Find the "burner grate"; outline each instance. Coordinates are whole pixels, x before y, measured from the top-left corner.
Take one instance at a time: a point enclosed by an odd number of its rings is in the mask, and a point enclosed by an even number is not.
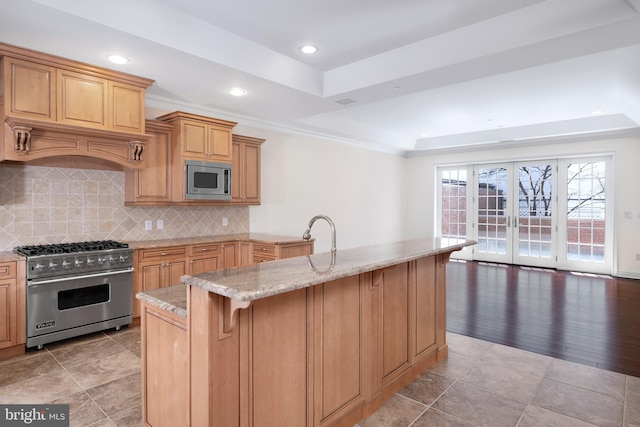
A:
[[[23,246],[14,248],[15,252],[28,256],[34,256],[58,254],[97,251],[116,249],[124,249],[129,247],[128,244],[110,240],[104,240],[100,241],[79,242],[41,245]]]

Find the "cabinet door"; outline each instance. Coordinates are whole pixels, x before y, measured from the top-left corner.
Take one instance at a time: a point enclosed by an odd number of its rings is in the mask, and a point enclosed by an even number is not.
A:
[[[239,242],[239,257],[240,267],[248,266],[252,264],[251,247],[251,242]]]
[[[10,347],[17,344],[17,288],[15,279],[0,279],[0,348]]]
[[[176,260],[167,261],[165,265],[166,272],[164,280],[161,286],[165,287],[180,284],[180,277],[186,274],[187,270],[187,263],[186,259],[182,259]]]
[[[220,260],[218,255],[202,258],[197,258],[191,259],[190,264],[190,270],[191,270],[189,274],[193,275],[211,271],[215,271],[219,269]]]
[[[164,124],[160,125],[147,124],[147,133],[151,138],[145,145],[144,153],[145,169],[125,171],[125,204],[156,204],[169,203],[171,199],[171,135],[170,126]]]
[[[111,129],[125,132],[141,134],[145,132],[145,116],[144,112],[145,102],[145,93],[144,89],[138,87],[117,82],[109,82],[109,98],[110,106],[109,110],[110,114],[109,120]]]
[[[279,251],[279,259],[288,258],[313,254],[313,242],[306,242],[302,243],[290,244],[281,245]]]
[[[140,287],[142,291],[146,291],[159,288],[162,286],[162,281],[164,269],[164,261],[160,261],[153,263],[146,263],[142,264],[137,268]]]
[[[142,368],[143,382],[143,415],[144,425],[158,427],[189,426],[189,387],[188,364],[188,338],[185,324],[177,319],[143,304],[142,327],[142,351],[144,355]]]
[[[194,159],[206,159],[207,147],[207,126],[201,123],[193,121],[182,121],[180,129],[181,151],[183,157]]]
[[[58,122],[96,128],[107,128],[108,96],[109,84],[108,80],[66,70],[57,70],[57,110]]]
[[[237,244],[234,242],[227,243],[223,243],[221,246],[222,252],[222,268],[233,268],[238,266],[237,248]]]
[[[314,286],[314,346],[317,350],[316,359],[312,365],[314,370],[316,402],[314,412],[315,425],[329,425],[351,410],[363,400],[363,376],[370,367],[364,365],[362,356],[364,352],[361,336],[365,326],[365,307],[363,303],[365,286],[361,284],[361,275],[356,275]]]
[[[381,327],[379,331],[379,344],[382,346],[380,350],[381,357],[380,364],[380,378],[384,384],[391,381],[405,370],[409,368],[412,360],[410,353],[410,284],[408,278],[408,264],[404,263],[386,269],[374,271],[374,281],[380,289],[379,312],[381,319]]]
[[[243,152],[244,166],[242,173],[243,174],[244,188],[244,203],[260,204],[260,146],[252,144],[245,144]]]
[[[415,312],[415,344],[413,350],[413,356],[418,358],[422,355],[426,355],[429,350],[433,349],[436,344],[436,287],[437,257],[433,256],[419,259],[415,261],[415,288],[414,295],[412,299],[413,308]]]
[[[210,125],[208,128],[208,149],[207,156],[210,160],[230,162],[232,158],[231,141],[231,133],[229,129],[223,129]]]
[[[5,117],[21,117],[41,120],[56,121],[56,72],[55,68],[43,65],[4,56],[3,60]]]

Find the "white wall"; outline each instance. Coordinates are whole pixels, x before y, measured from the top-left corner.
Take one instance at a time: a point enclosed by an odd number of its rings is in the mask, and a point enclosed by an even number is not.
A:
[[[636,261],[636,254],[640,254],[640,137],[633,137],[583,142],[557,143],[538,145],[529,144],[521,148],[506,148],[491,150],[470,150],[463,152],[407,158],[407,180],[408,190],[407,231],[408,235],[432,235],[434,231],[435,168],[440,165],[449,165],[530,159],[571,157],[586,154],[613,154],[614,158],[613,170],[615,203],[614,207],[615,249],[617,260],[617,274],[621,276],[640,278],[640,261]],[[625,218],[625,213],[631,213],[632,219]]]
[[[405,172],[406,159],[400,156],[366,150],[359,147],[312,137],[292,135],[252,128],[238,125],[233,132],[266,139],[262,147],[262,193],[261,206],[250,207],[250,230],[254,232],[284,235],[301,236],[307,227],[309,220],[316,214],[326,214],[334,221],[337,232],[337,249],[343,249],[405,239],[405,203],[406,199]],[[330,231],[326,222],[318,220],[312,228],[316,253],[330,251]]]

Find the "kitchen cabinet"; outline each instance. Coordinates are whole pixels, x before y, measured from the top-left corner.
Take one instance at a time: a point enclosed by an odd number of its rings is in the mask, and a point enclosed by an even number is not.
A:
[[[164,287],[180,283],[180,277],[186,274],[188,270],[187,265],[187,246],[173,246],[169,247],[146,249],[138,249],[137,251],[134,281],[134,292],[138,291],[142,291]],[[140,317],[140,304],[134,300],[134,317]]]
[[[252,259],[251,263],[256,264],[262,262],[288,258],[306,255],[311,255],[313,252],[313,241],[303,242],[296,242],[270,243],[257,242],[253,242],[252,247]]]
[[[146,132],[151,138],[145,145],[144,155],[145,161],[145,169],[125,170],[125,205],[162,205],[171,203],[171,170],[169,166],[171,162],[171,135],[172,125],[157,121],[147,120],[146,125]]]
[[[145,426],[158,427],[189,426],[189,416],[188,341],[186,319],[148,304],[142,302],[141,331],[141,352],[144,362],[142,366],[143,402],[142,406],[143,414],[143,422]],[[172,369],[165,369],[168,365]]]
[[[208,243],[189,246],[189,274],[193,275],[209,271],[214,271],[220,269],[220,248],[222,246],[218,243]]]
[[[235,134],[232,137],[232,202],[236,204],[255,205],[260,205],[261,189],[261,173],[260,169],[261,163],[261,144],[266,140]]]
[[[231,134],[236,123],[232,122],[183,112],[178,111],[157,117],[157,120],[172,125],[172,143],[171,160],[169,164],[171,178],[171,204],[196,205],[219,205],[230,204],[226,201],[190,200],[185,199],[185,160],[191,160],[232,163]]]
[[[0,320],[0,349],[5,349],[7,352],[12,347],[24,351],[23,345],[26,341],[26,297],[25,293],[26,289],[24,265],[23,261],[0,262]],[[18,354],[16,352],[9,352],[5,354],[8,355]]]
[[[145,89],[152,84],[152,80],[97,67],[0,43],[0,93],[4,94],[0,117],[4,142],[0,152],[0,160],[25,161],[64,156],[88,156],[111,162],[133,169],[144,167],[142,155],[147,137],[145,133]]]
[[[2,58],[3,82],[5,99],[5,117],[32,119],[82,127],[103,129],[143,135],[145,131],[144,124],[145,90],[153,81],[120,74],[124,79],[137,81],[135,85],[118,80],[115,72],[101,72],[97,68],[67,61],[60,65],[60,59],[51,57],[49,61],[43,60],[43,54],[33,60],[22,59],[6,55]]]

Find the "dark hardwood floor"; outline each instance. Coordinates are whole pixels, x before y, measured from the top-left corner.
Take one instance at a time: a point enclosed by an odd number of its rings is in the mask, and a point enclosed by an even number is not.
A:
[[[640,280],[625,279],[537,268],[470,262],[460,262],[453,260],[447,265],[447,329],[451,332],[608,370],[640,377]]]

